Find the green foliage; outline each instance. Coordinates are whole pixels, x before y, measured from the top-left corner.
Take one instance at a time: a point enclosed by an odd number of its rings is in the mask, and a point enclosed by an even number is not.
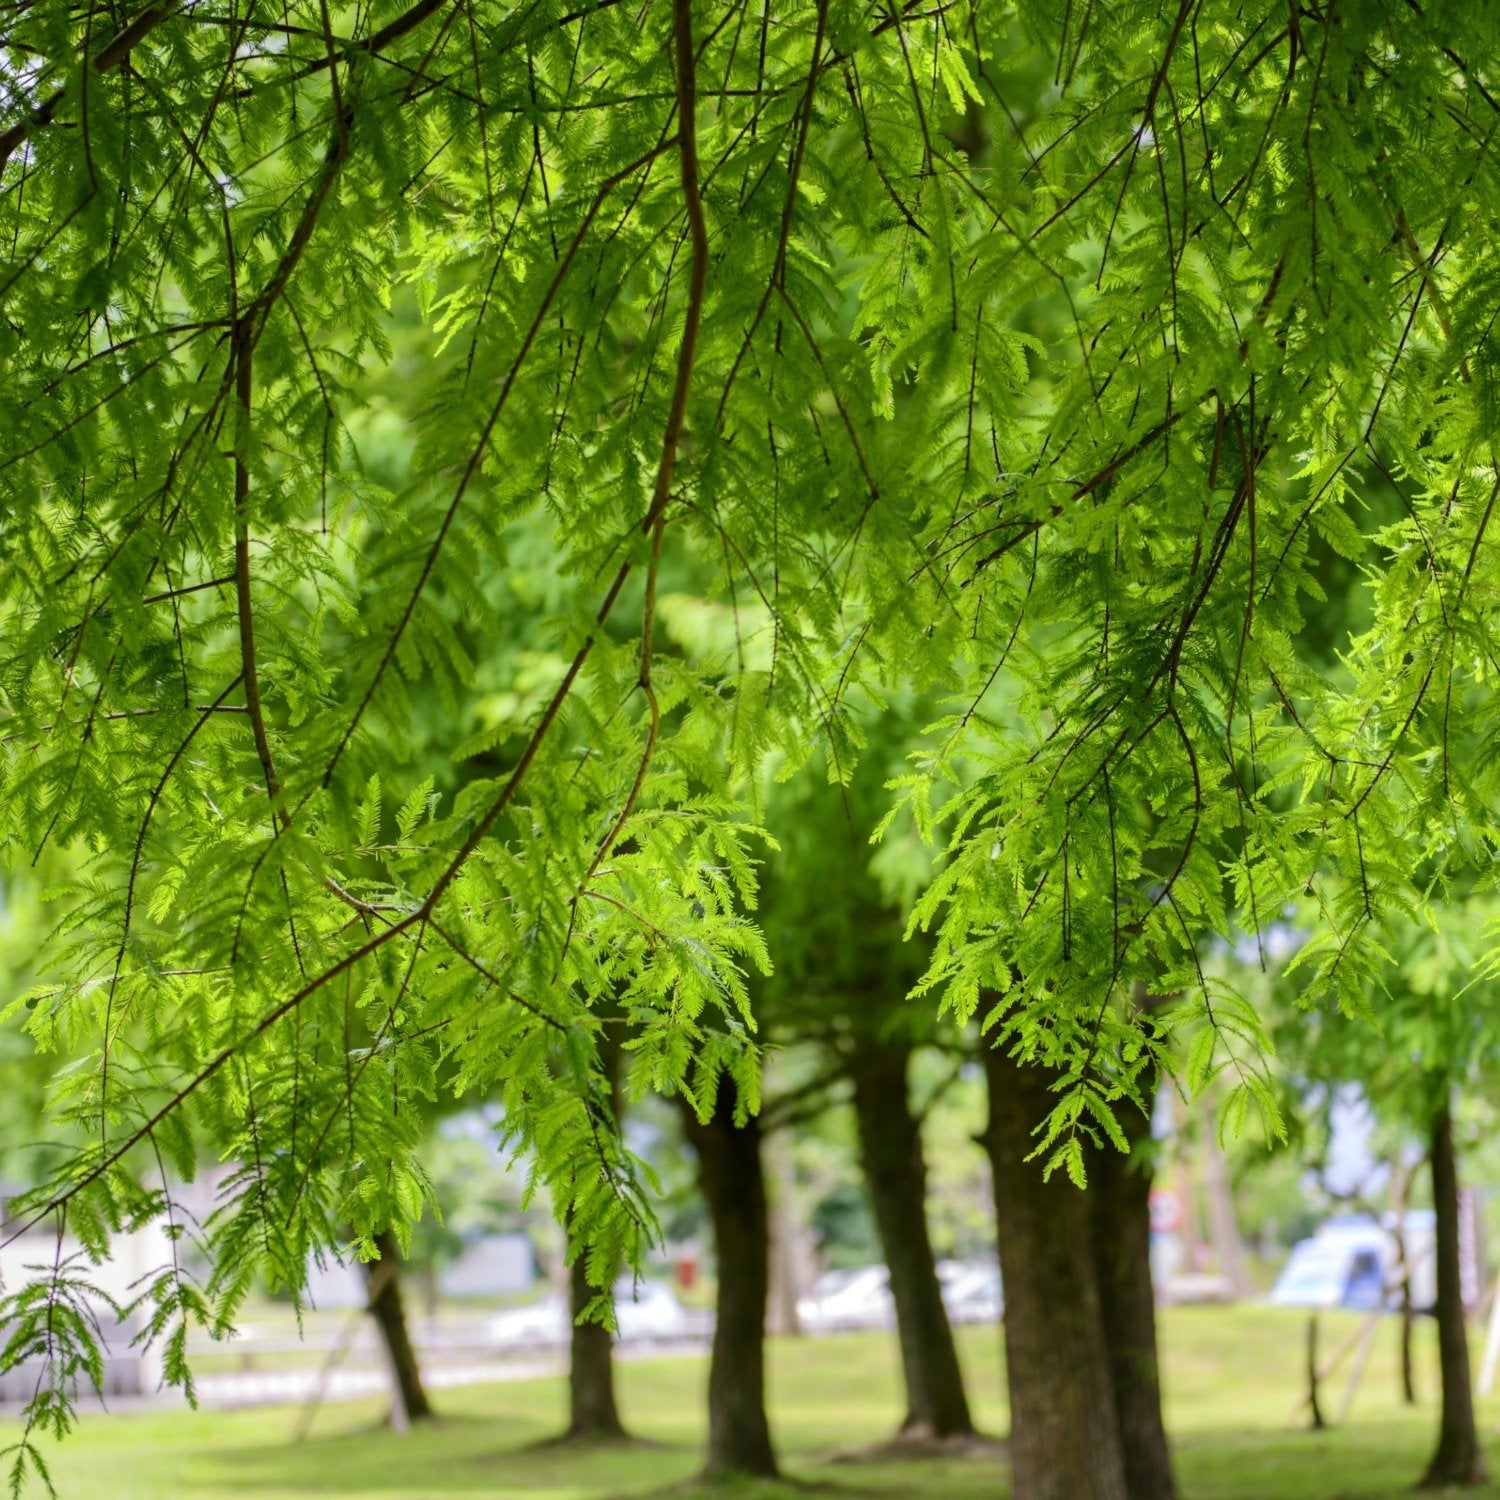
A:
[[[410,1224],[431,1192],[414,1153],[425,1110],[452,1093],[497,1098],[506,1134],[600,1262],[638,1253],[650,1212],[612,1123],[595,1040],[602,1005],[625,1007],[641,1079],[705,1103],[726,1070],[754,1109],[758,1086],[748,977],[770,961],[755,926],[762,765],[824,763],[847,784],[865,742],[859,705],[907,685],[950,702],[895,790],[915,829],[941,846],[914,920],[934,935],[925,991],[1064,1076],[1042,1153],[1071,1171],[1184,1026],[1190,1085],[1232,1070],[1227,1120],[1273,1108],[1256,1009],[1203,974],[1207,938],[1309,900],[1320,921],[1304,962],[1331,1009],[1357,1011],[1387,959],[1378,931],[1491,853],[1496,786],[1496,338],[1496,10],[1482,0],[1393,5],[963,3],[937,9],[804,0],[782,7],[451,2],[117,9],[39,0],[0,17],[0,237],[8,247],[0,337],[0,837],[17,866],[56,846],[74,853],[44,990],[11,1019],[64,1065],[56,1109],[81,1144],[36,1196],[98,1253],[124,1216],[168,1211],[169,1183],[209,1155],[238,1165],[206,1236],[214,1265],[203,1309],[160,1300],[222,1326],[257,1271],[295,1288],[313,1247]],[[1146,1018],[1136,986],[1182,995],[1172,1016]],[[1323,609],[1356,575],[1359,600]]]

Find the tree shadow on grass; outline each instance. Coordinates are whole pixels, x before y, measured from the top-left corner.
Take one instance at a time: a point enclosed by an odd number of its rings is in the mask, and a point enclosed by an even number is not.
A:
[[[1355,1422],[1316,1432],[1295,1429],[1198,1431],[1173,1440],[1174,1462],[1184,1500],[1399,1500],[1411,1500],[1432,1439],[1424,1424]],[[1500,1484],[1494,1483],[1453,1492],[1477,1500],[1500,1500]],[[1435,1424],[1435,1408],[1427,1407],[1424,1414]]]
[[[469,1413],[447,1416],[404,1437],[363,1425],[297,1442],[225,1444],[196,1449],[174,1492],[276,1497],[290,1494],[383,1497],[393,1500],[466,1500],[774,1500],[827,1495],[849,1500],[871,1497],[934,1500],[1000,1500],[1009,1493],[1008,1473],[997,1448],[916,1458],[886,1445],[862,1451],[798,1448],[788,1454],[786,1481],[702,1482],[702,1450],[697,1433],[653,1443],[558,1445],[538,1442],[553,1433],[542,1420],[501,1420]],[[1179,1436],[1173,1447],[1184,1500],[1410,1500],[1431,1440],[1429,1407],[1419,1420],[1353,1423],[1316,1434],[1287,1429],[1199,1429]],[[1462,1492],[1472,1500],[1500,1500],[1500,1483]]]
[[[606,1495],[622,1480],[629,1494],[690,1472],[698,1458],[697,1447],[642,1442],[557,1444],[530,1424],[505,1423],[465,1414],[438,1418],[403,1436],[379,1425],[314,1436],[300,1442],[222,1447],[203,1453],[201,1470],[218,1490],[279,1495],[294,1492],[389,1495],[395,1497],[484,1495],[489,1496]]]
[[[986,1434],[976,1433],[939,1437],[923,1434],[906,1435],[898,1434],[870,1444],[835,1449],[819,1455],[819,1461],[834,1464],[901,1462],[919,1463],[934,1460],[1003,1463],[1008,1460],[1009,1449],[1006,1441]]]
[[[560,1444],[512,1430],[509,1442],[496,1443],[496,1423],[468,1416],[445,1417],[403,1438],[382,1427],[366,1427],[275,1445],[222,1447],[202,1453],[198,1471],[217,1491],[272,1495],[300,1493],[387,1495],[405,1500],[442,1496],[484,1496],[507,1500],[566,1495],[569,1500],[791,1500],[797,1497],[834,1496],[844,1500],[878,1500],[919,1495],[937,1500],[993,1500],[998,1488],[996,1468],[967,1458],[844,1460],[833,1466],[823,1455],[793,1455],[788,1473],[778,1481],[738,1478],[704,1481],[700,1444],[641,1441]]]

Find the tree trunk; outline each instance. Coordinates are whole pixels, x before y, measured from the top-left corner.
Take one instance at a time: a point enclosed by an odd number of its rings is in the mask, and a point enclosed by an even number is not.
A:
[[[568,1438],[617,1439],[625,1435],[617,1409],[613,1376],[612,1337],[608,1329],[598,1322],[580,1322],[578,1317],[599,1292],[589,1279],[584,1257],[580,1254],[569,1269],[571,1326]]]
[[[1120,1437],[1129,1500],[1174,1500],[1175,1492],[1168,1444],[1162,1416],[1154,1294],[1150,1259],[1151,1121],[1127,1104],[1118,1118],[1132,1149],[1128,1156],[1109,1146],[1094,1154],[1089,1167],[1088,1199],[1094,1264]],[[1147,1099],[1148,1107],[1155,1095],[1154,1084]]]
[[[1403,1403],[1409,1405],[1417,1405],[1417,1395],[1415,1386],[1413,1348],[1414,1313],[1411,1301],[1411,1291],[1409,1282],[1402,1285],[1400,1357],[1401,1381]]]
[[[752,1116],[742,1125],[735,1124],[735,1087],[726,1076],[720,1080],[714,1111],[707,1123],[700,1122],[689,1101],[681,1101],[686,1134],[697,1154],[699,1178],[714,1230],[717,1270],[716,1320],[709,1374],[709,1435],[706,1475],[739,1474],[775,1477],[778,1471],[765,1409],[764,1384],[765,1328],[769,1274],[767,1197],[761,1161],[759,1120]]]
[[[611,1272],[601,1287],[590,1280],[584,1254],[579,1252],[568,1269],[568,1286],[570,1317],[569,1418],[565,1439],[621,1439],[626,1435],[617,1409],[613,1360],[613,1339],[608,1329],[596,1321],[579,1322],[582,1313],[601,1291],[611,1291],[615,1277]],[[620,1070],[622,1049],[617,1027],[604,1025],[600,1039],[600,1060],[609,1085],[611,1104],[618,1121],[621,1113]]]
[[[1460,1267],[1458,1178],[1450,1109],[1445,1099],[1433,1122],[1431,1138],[1431,1171],[1436,1224],[1436,1311],[1439,1340],[1441,1384],[1441,1413],[1439,1443],[1421,1483],[1424,1488],[1481,1484],[1486,1477],[1475,1422]]]
[[[1218,1142],[1210,1096],[1205,1092],[1200,1101],[1200,1123],[1203,1163],[1203,1185],[1208,1217],[1210,1240],[1219,1275],[1227,1281],[1231,1299],[1238,1301],[1248,1294],[1248,1286],[1226,1159]]]
[[[926,1170],[919,1119],[911,1111],[908,1095],[909,1044],[861,1042],[852,1071],[861,1161],[891,1282],[907,1399],[901,1435],[935,1437],[973,1434],[974,1429],[939,1281],[926,1218]]]
[[[1309,1315],[1306,1338],[1306,1365],[1311,1428],[1316,1431],[1323,1431],[1328,1426],[1321,1409],[1318,1346],[1319,1323],[1317,1310],[1313,1310]]]
[[[1189,1275],[1202,1270],[1203,1244],[1200,1214],[1200,1198],[1191,1111],[1181,1106],[1175,1093],[1168,1092],[1172,1108],[1173,1135],[1181,1205],[1181,1220],[1178,1233],[1181,1256],[1180,1269]]]
[[[365,1268],[369,1292],[369,1310],[377,1325],[384,1343],[396,1387],[395,1394],[403,1410],[392,1417],[400,1425],[403,1415],[406,1422],[416,1422],[431,1417],[433,1413],[422,1383],[420,1368],[409,1336],[402,1299],[399,1267],[400,1255],[393,1235],[387,1230],[373,1236],[380,1255]]]
[[[1413,1315],[1411,1277],[1412,1269],[1406,1233],[1407,1203],[1413,1174],[1398,1161],[1394,1167],[1390,1200],[1401,1280],[1400,1370],[1402,1397],[1405,1404],[1416,1405],[1412,1347]]]
[[[989,1092],[989,1120],[982,1140],[992,1162],[997,1210],[997,1232],[1005,1298],[1004,1334],[1011,1419],[1010,1449],[1017,1500],[1128,1500],[1124,1464],[1090,1241],[1087,1197],[1060,1174],[1044,1182],[1040,1161],[1026,1161],[1036,1144],[1035,1131],[1055,1101],[1047,1071],[1018,1064],[997,1047],[982,1048]]]
[[[801,1233],[795,1204],[796,1182],[785,1131],[774,1131],[764,1139],[763,1160],[768,1192],[769,1276],[767,1330],[776,1336],[795,1337],[803,1333],[797,1306],[804,1282],[801,1272]]]

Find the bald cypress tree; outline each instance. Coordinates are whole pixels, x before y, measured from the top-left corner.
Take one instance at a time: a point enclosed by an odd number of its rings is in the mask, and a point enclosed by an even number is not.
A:
[[[1075,1177],[1166,1052],[1118,1000],[1139,980],[1182,992],[1194,1084],[1228,1066],[1227,1123],[1258,1106],[1276,1126],[1254,1005],[1198,972],[1201,944],[1309,895],[1318,926],[1304,959],[1330,1005],[1353,1008],[1383,961],[1374,927],[1422,895],[1431,863],[1488,865],[1495,780],[1495,397],[1497,17],[1491,4],[1247,8],[1236,0],[927,6],[803,0],[789,6],[386,0],[343,14],[306,0],[225,10],[38,1],[1,12],[0,619],[0,830],[15,865],[58,842],[85,852],[40,989],[10,1021],[75,1068],[59,1103],[86,1142],[35,1197],[99,1254],[120,1223],[167,1213],[171,1179],[207,1153],[245,1164],[204,1238],[215,1273],[202,1291],[165,1266],[146,1291],[177,1380],[191,1323],[226,1324],[255,1274],[296,1285],[310,1249],[351,1228],[364,1255],[421,1211],[414,1102],[439,1089],[496,1089],[510,1142],[528,1154],[601,1263],[638,1256],[651,1217],[608,1111],[595,1008],[625,994],[642,1078],[713,1113],[721,1075],[755,1097],[754,1031],[744,974],[767,961],[753,921],[759,769],[823,753],[841,781],[858,758],[860,697],[906,679],[951,701],[896,795],[945,854],[917,912],[937,942],[927,990],[967,1020],[986,995],[1005,1044],[1059,1076],[1039,1138],[1044,1164]],[[434,343],[409,483],[375,483],[361,441],[410,383],[386,342],[393,299],[413,298]],[[49,1351],[31,1420],[63,1427],[91,1337],[64,1278],[12,1304],[20,1354]],[[505,582],[521,527],[545,530],[560,597],[496,683]],[[1302,651],[1307,612],[1340,554],[1367,567],[1369,608],[1324,667]],[[443,704],[442,751],[488,762],[461,790],[412,764],[424,695]],[[1400,494],[1400,519],[1378,524],[1363,501],[1377,483]]]

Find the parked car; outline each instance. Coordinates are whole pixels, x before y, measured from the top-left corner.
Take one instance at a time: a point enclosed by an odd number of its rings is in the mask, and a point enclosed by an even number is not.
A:
[[[999,1264],[985,1261],[969,1263],[947,1263],[939,1268],[943,1300],[950,1323],[996,1323],[1003,1314],[1003,1294]]]
[[[566,1301],[559,1293],[552,1291],[533,1302],[498,1312],[488,1319],[485,1326],[487,1336],[494,1343],[513,1346],[552,1346],[567,1342],[570,1336],[569,1313]]]
[[[894,1301],[890,1290],[888,1269],[883,1265],[873,1265],[852,1270],[830,1271],[819,1277],[808,1294],[797,1301],[797,1313],[802,1326],[809,1331],[833,1331],[893,1327],[895,1322]]]
[[[615,1313],[618,1337],[621,1342],[642,1342],[680,1337],[689,1331],[688,1315],[671,1287],[664,1282],[643,1278],[638,1282],[623,1276],[614,1287]]]
[[[614,1288],[617,1339],[622,1343],[678,1338],[691,1331],[688,1315],[669,1285],[647,1277],[637,1280],[629,1275],[620,1277]],[[488,1320],[485,1331],[493,1342],[504,1345],[545,1347],[566,1343],[571,1336],[570,1315],[567,1300],[554,1290],[534,1302],[499,1312]]]
[[[895,1309],[888,1268],[882,1264],[847,1270],[830,1271],[819,1277],[809,1294],[798,1301],[798,1316],[804,1328],[813,1332],[862,1329],[889,1328],[895,1324]],[[1003,1310],[999,1266],[990,1261],[943,1261],[937,1268],[944,1304],[952,1322],[997,1322]]]

